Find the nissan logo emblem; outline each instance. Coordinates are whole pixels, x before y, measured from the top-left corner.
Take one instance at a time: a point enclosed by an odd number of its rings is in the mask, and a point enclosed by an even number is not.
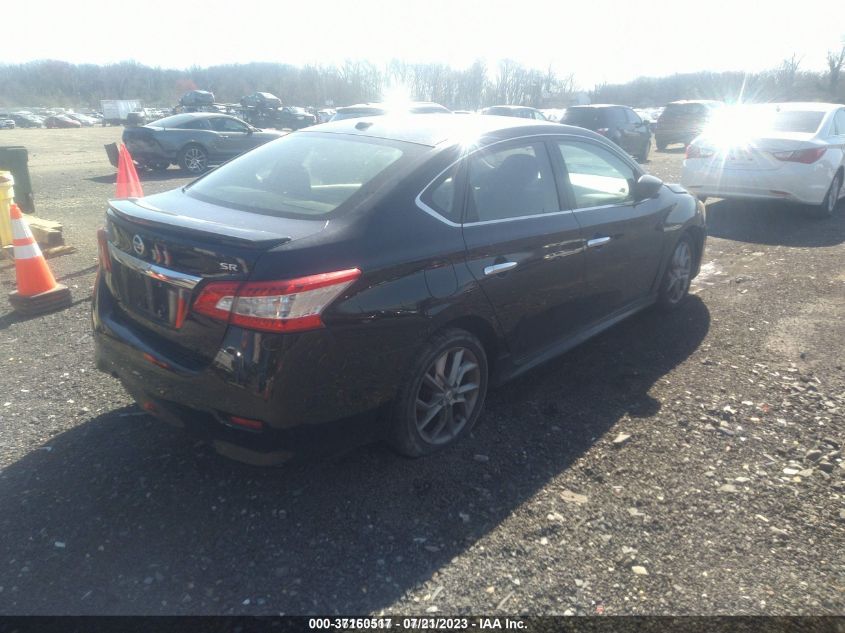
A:
[[[143,255],[145,251],[145,246],[144,242],[140,236],[135,234],[132,241],[133,249],[138,255]]]

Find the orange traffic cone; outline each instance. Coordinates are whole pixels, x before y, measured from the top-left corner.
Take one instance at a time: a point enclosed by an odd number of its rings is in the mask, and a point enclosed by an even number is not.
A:
[[[67,287],[57,283],[47,264],[41,251],[22,215],[17,204],[10,204],[10,216],[12,228],[17,285],[17,290],[9,294],[9,301],[15,310],[28,315],[41,313],[65,307],[71,304],[71,293]]]
[[[116,198],[143,197],[143,191],[131,156],[125,145],[121,144],[119,147],[118,170],[116,184]]]

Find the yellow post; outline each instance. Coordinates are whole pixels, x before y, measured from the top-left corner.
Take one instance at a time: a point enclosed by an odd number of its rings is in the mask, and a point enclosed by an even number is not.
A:
[[[13,243],[10,215],[10,205],[13,201],[14,193],[14,180],[10,171],[0,171],[0,246],[11,246]]]

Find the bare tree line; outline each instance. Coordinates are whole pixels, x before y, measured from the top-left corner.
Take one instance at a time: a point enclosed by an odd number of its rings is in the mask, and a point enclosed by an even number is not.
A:
[[[827,55],[827,70],[818,72],[801,69],[802,58],[794,54],[769,71],[754,73],[734,72],[703,72],[679,74],[660,78],[642,77],[624,84],[605,84],[596,86],[590,94],[593,103],[620,103],[639,107],[656,106],[680,99],[711,99],[729,102],[762,102],[799,100],[845,102],[845,85],[840,80],[845,59],[845,43],[839,51],[829,51]]]
[[[0,104],[7,106],[29,105],[95,107],[101,99],[142,99],[147,105],[172,106],[187,89],[211,90],[220,102],[236,102],[244,95],[257,91],[272,92],[288,104],[322,106],[328,103],[339,105],[380,100],[385,93],[398,88],[406,90],[411,99],[437,102],[456,109],[474,109],[495,103],[520,104],[539,106],[550,100],[567,101],[576,87],[573,74],[558,76],[550,69],[545,73],[525,67],[510,60],[503,60],[491,73],[484,62],[477,61],[466,69],[455,69],[445,64],[411,64],[395,59],[382,67],[366,61],[348,61],[339,66],[296,66],[278,63],[256,63],[223,65],[183,70],[155,68],[132,62],[103,65],[76,65],[56,60],[44,60],[20,64],[0,64],[0,80],[5,87],[0,96]]]
[[[323,65],[296,66],[282,63],[253,63],[195,67],[184,70],[164,69],[131,62],[104,65],[72,64],[51,59],[20,64],[0,64],[0,81],[5,88],[0,95],[0,105],[8,107],[33,106],[97,107],[101,99],[140,99],[150,106],[172,106],[185,91],[192,89],[212,90],[220,102],[236,102],[244,95],[257,91],[273,92],[287,104],[321,106],[381,100],[387,94],[404,90],[413,100],[434,101],[455,109],[475,109],[492,104],[517,104],[538,107],[560,107],[570,104],[579,88],[573,73],[558,73],[551,66],[544,71],[528,68],[512,60],[503,60],[491,69],[480,59],[467,68],[457,69],[445,64],[414,64],[394,59],[382,67],[367,61],[350,60],[339,66]],[[841,80],[845,51],[845,47],[827,54],[827,70],[818,72],[801,69],[802,59],[795,54],[771,70],[759,73],[727,72],[704,72],[680,74],[659,78],[641,77],[624,84],[599,84],[589,94],[593,102],[654,106],[680,99],[716,99],[728,101],[845,100],[845,83]]]

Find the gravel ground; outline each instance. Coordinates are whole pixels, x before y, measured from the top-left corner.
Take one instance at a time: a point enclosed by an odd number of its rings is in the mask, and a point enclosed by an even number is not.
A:
[[[409,462],[376,445],[328,461],[263,470],[234,463],[138,411],[116,381],[93,369],[89,314],[96,260],[95,235],[115,180],[101,145],[118,139],[120,128],[2,131],[0,141],[29,146],[39,214],[64,224],[66,240],[79,252],[49,261],[55,274],[73,289],[75,304],[63,312],[22,321],[0,304],[0,614],[522,613],[527,614],[842,614],[845,610],[845,415],[845,212],[828,221],[810,220],[791,207],[708,203],[709,232],[704,270],[684,308],[667,317],[649,310],[491,394],[485,414],[471,439],[436,457]],[[683,154],[654,152],[647,168],[666,181],[678,181]],[[143,180],[148,194],[181,185],[186,181],[175,171]],[[13,271],[0,270],[0,289],[13,289]]]

